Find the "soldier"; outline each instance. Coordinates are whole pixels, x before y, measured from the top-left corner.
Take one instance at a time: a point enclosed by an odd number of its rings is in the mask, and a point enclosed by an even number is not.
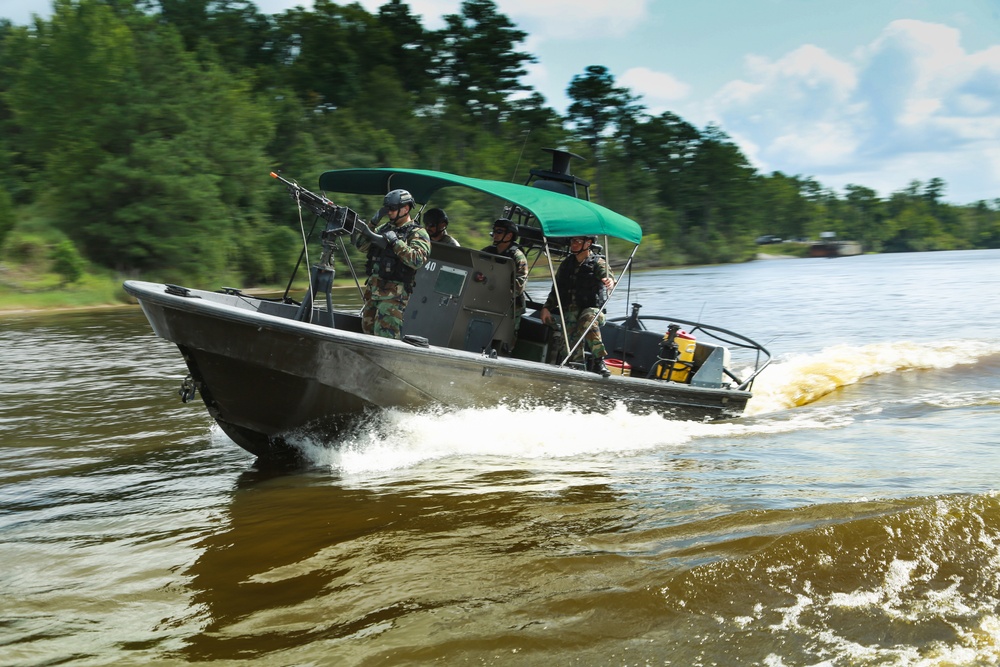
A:
[[[585,344],[591,355],[590,370],[605,377],[610,375],[604,360],[607,355],[601,336],[600,326],[605,319],[601,309],[606,298],[606,290],[611,289],[614,283],[611,277],[605,259],[592,252],[591,247],[597,237],[591,236],[572,237],[569,245],[570,253],[559,266],[553,286],[540,313],[540,320],[549,325],[552,321],[551,311],[561,304],[571,345],[575,343],[586,330]],[[558,302],[556,295],[558,289]]]
[[[430,237],[430,241],[458,247],[460,243],[446,231],[450,220],[444,210],[440,208],[432,208],[423,213],[422,221]]]
[[[352,240],[360,250],[367,253],[366,272],[368,276],[364,292],[364,304],[361,315],[363,332],[378,336],[398,339],[402,337],[403,314],[415,284],[416,273],[426,262],[430,253],[430,241],[427,232],[409,218],[415,201],[409,191],[399,189],[389,192],[384,199],[384,205],[373,221],[374,225],[386,213],[390,219],[374,232],[359,219]]]
[[[521,317],[525,311],[525,290],[528,274],[528,265],[526,257],[517,244],[517,226],[510,218],[500,218],[495,221],[492,231],[493,244],[483,249],[483,252],[509,257],[514,262],[514,279],[513,292],[515,307],[514,325],[515,337],[519,326]]]

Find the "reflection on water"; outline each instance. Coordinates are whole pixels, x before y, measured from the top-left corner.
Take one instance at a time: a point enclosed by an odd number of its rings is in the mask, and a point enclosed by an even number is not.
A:
[[[473,494],[430,493],[423,487],[370,490],[343,488],[320,483],[319,476],[265,478],[258,474],[242,475],[232,498],[227,526],[198,544],[204,553],[187,572],[196,591],[192,601],[207,614],[204,630],[190,640],[185,655],[193,659],[233,658],[249,650],[256,654],[288,649],[306,642],[337,642],[388,632],[404,619],[406,627],[434,622],[520,598],[525,590],[548,585],[538,571],[547,554],[580,551],[575,534],[620,530],[620,511],[565,517],[568,507],[614,506],[619,499],[603,485],[576,486],[555,497],[534,497],[530,504],[515,490]],[[485,484],[501,489],[506,479],[492,472]],[[487,580],[483,581],[485,563],[491,563]],[[521,474],[514,472],[512,482],[516,485]]]
[[[547,409],[382,414],[377,428],[360,429],[338,443],[301,442],[311,467],[297,470],[262,470],[215,427],[200,404],[182,404],[175,393],[186,372],[177,350],[152,335],[139,310],[0,319],[0,595],[0,663],[5,665],[250,663],[348,665],[454,663],[556,664],[971,665],[1000,663],[1000,504],[996,492],[1000,411],[1000,254],[993,252],[789,261],[644,274],[634,279],[648,310],[658,293],[686,307],[676,309],[769,342],[779,361],[758,380],[748,418],[709,424],[632,417],[622,405],[606,416]]]

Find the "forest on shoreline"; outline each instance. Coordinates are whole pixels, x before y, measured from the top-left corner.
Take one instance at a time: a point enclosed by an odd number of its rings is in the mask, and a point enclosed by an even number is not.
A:
[[[489,0],[466,0],[439,30],[427,30],[403,0],[390,0],[372,14],[359,5],[316,0],[315,7],[266,16],[247,0],[55,0],[52,16],[21,27],[0,19],[0,304],[54,292],[118,296],[123,277],[168,281],[200,287],[275,284],[286,279],[302,244],[297,213],[284,188],[267,176],[276,169],[310,187],[324,170],[354,167],[402,167],[436,169],[480,178],[524,181],[529,167],[547,166],[543,147],[565,148],[586,158],[574,164],[574,173],[594,183],[595,200],[640,222],[645,236],[640,256],[646,265],[669,266],[746,261],[757,253],[756,237],[766,234],[807,240],[827,231],[859,242],[868,253],[1000,247],[1000,199],[958,205],[945,202],[947,184],[938,177],[883,196],[859,183],[837,193],[808,176],[758,172],[720,126],[697,127],[670,112],[654,115],[602,65],[587,65],[566,84],[571,106],[561,115],[521,80],[535,56],[522,50],[527,36]],[[495,212],[486,201],[446,192],[433,203],[445,208],[463,245],[484,245]],[[368,216],[377,202],[338,200]]]

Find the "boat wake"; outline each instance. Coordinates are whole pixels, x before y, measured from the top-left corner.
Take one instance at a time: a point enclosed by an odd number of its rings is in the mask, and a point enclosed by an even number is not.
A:
[[[827,348],[815,355],[799,355],[771,364],[756,380],[753,387],[753,397],[747,405],[745,416],[761,415],[810,404],[839,389],[876,376],[912,371],[948,369],[957,366],[975,364],[989,357],[1000,355],[1000,344],[980,342],[953,342],[935,346],[908,341],[869,344],[858,347],[839,345]]]
[[[624,453],[683,443],[706,433],[711,425],[697,422],[673,422],[670,429],[663,426],[670,421],[656,414],[634,415],[621,403],[608,413],[585,413],[572,409],[555,409],[547,407],[519,408],[503,405],[487,409],[438,410],[413,412],[391,409],[376,414],[333,444],[306,437],[293,443],[313,463],[330,466],[345,473],[364,473],[412,467],[427,461],[460,456],[473,457],[480,462],[493,456],[507,461],[557,459],[610,452]]]
[[[311,436],[301,436],[292,442],[308,462],[319,467],[326,467],[346,475],[362,475],[412,468],[443,459],[467,458],[479,472],[490,467],[508,468],[513,464],[537,469],[552,461],[557,468],[565,466],[557,462],[568,460],[595,470],[608,461],[620,466],[623,458],[654,450],[679,449],[696,439],[738,437],[796,431],[808,428],[830,428],[838,425],[836,418],[811,418],[746,422],[713,422],[679,421],[657,414],[636,415],[620,402],[609,413],[584,413],[572,409],[495,407],[486,409],[412,412],[389,410],[379,413],[336,442],[326,442]]]
[[[1000,345],[980,343],[945,345],[935,348],[911,342],[873,344],[861,347],[835,346],[814,355],[797,356],[772,365],[758,379],[744,418],[718,422],[677,421],[659,414],[636,415],[620,402],[607,413],[586,413],[571,408],[497,406],[483,409],[406,411],[391,409],[370,415],[334,442],[310,434],[288,438],[308,463],[346,475],[367,475],[431,465],[436,461],[467,458],[477,470],[521,465],[536,468],[569,459],[596,469],[610,461],[620,466],[623,458],[655,450],[681,449],[693,440],[765,436],[806,430],[840,428],[862,418],[915,409],[968,407],[980,404],[1000,404],[1000,386],[981,388],[982,382],[964,382],[968,391],[955,390],[954,383],[925,378],[896,388],[877,387],[873,392],[842,398],[831,404],[808,410],[789,410],[815,402],[833,392],[878,375],[901,380],[911,371],[931,371],[955,368],[991,376],[1000,376]]]

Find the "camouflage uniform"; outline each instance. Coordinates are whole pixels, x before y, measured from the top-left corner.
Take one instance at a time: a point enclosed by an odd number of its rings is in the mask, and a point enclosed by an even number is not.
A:
[[[434,242],[457,247],[460,247],[460,243],[446,231],[444,231],[440,239]]]
[[[430,235],[432,229],[436,234],[439,230],[441,235],[439,239],[430,238],[432,242],[456,247],[460,247],[459,242],[447,232],[447,227],[449,223],[448,217],[443,209],[435,207],[427,210],[422,213],[420,220]]]
[[[565,258],[557,270],[556,281],[552,288],[544,305],[551,313],[559,307],[555,292],[558,287],[570,345],[574,345],[586,329],[584,344],[594,359],[602,359],[608,355],[601,336],[600,326],[607,320],[602,311],[604,296],[603,279],[610,277],[605,258],[593,254],[582,264],[578,262],[575,255],[570,255]],[[583,356],[579,347],[572,357],[578,360]],[[565,345],[563,337],[559,335],[558,340],[561,347]],[[590,327],[595,317],[598,320],[596,326]],[[560,356],[565,356],[565,349]]]
[[[570,345],[574,345],[584,330],[588,330],[583,343],[594,359],[602,359],[608,355],[602,339],[600,328],[606,321],[606,317],[600,309],[591,307],[577,311],[572,309],[565,313],[565,319],[569,334]],[[574,360],[581,360],[582,356],[581,350],[579,346],[573,356]],[[588,329],[595,316],[598,317],[598,324]],[[559,340],[564,348],[565,342],[560,335]],[[565,355],[564,349],[561,355]]]
[[[407,281],[386,278],[379,275],[380,263],[369,261],[370,271],[364,290],[364,305],[362,311],[362,328],[365,333],[383,337],[400,339],[402,335],[403,315],[413,287],[414,278]],[[382,234],[390,230],[397,231],[407,226],[411,227],[405,238],[401,236],[391,248],[384,249],[383,253],[390,253],[407,268],[412,270],[413,274],[425,264],[430,254],[430,241],[427,232],[412,222],[395,225],[390,221],[378,228],[375,233]],[[369,252],[372,243],[362,236],[357,247],[364,252]]]

